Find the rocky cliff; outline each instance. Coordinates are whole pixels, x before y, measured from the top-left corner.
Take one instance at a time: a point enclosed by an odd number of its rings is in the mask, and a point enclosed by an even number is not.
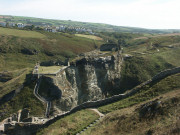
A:
[[[112,91],[118,88],[120,84],[119,85],[121,67],[122,63],[122,58],[120,54],[116,52],[116,54],[109,56],[100,56],[96,57],[90,56],[86,56],[81,59],[77,60],[73,63],[71,63],[71,66],[60,72],[55,76],[51,77],[53,79],[52,83],[57,87],[58,87],[62,94],[57,100],[57,98],[53,100],[53,108],[54,112],[61,113],[69,110],[73,108],[78,105],[88,101],[94,101],[105,98],[112,94]],[[51,92],[47,92],[47,94],[49,93]]]

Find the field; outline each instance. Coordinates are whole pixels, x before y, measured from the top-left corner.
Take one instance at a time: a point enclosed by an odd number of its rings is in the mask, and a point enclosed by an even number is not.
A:
[[[134,38],[134,40],[142,39],[155,38],[159,37],[163,37],[176,36],[180,36],[180,33],[173,33],[171,34],[157,34],[153,36],[152,35],[148,35],[143,37]]]
[[[14,36],[26,38],[46,38],[46,36],[38,32],[32,31],[28,31],[15,29],[5,28],[0,27],[0,35],[5,35]]]
[[[88,35],[78,34],[74,34],[77,36],[91,39],[96,40],[103,40],[103,39],[97,36],[92,35]]]
[[[41,74],[52,74],[57,72],[63,67],[59,66],[50,66],[46,67],[44,66],[40,66],[38,69],[38,73]]]

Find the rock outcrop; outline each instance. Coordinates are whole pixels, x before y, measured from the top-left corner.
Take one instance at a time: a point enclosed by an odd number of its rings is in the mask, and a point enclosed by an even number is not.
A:
[[[120,75],[122,62],[122,58],[120,54],[118,52],[117,54],[110,56],[99,57],[87,56],[79,60],[77,60],[73,63],[71,63],[71,66],[60,72],[55,76],[52,77],[53,81],[52,83],[56,86],[58,87],[62,94],[62,96],[58,99],[56,98],[53,102],[53,108],[54,112],[61,113],[65,112],[70,110],[78,105],[88,101],[94,101],[102,99],[112,94],[113,90],[117,89],[119,86]]]

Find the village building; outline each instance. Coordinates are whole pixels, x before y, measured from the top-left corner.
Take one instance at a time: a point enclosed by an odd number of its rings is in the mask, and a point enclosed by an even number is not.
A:
[[[5,27],[6,27],[6,22],[0,22],[0,26]]]
[[[23,28],[25,25],[22,23],[17,23],[17,27],[19,28]]]

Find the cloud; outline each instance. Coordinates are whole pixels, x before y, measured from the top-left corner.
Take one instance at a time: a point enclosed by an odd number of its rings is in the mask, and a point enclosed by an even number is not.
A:
[[[8,14],[13,15],[28,16],[48,18],[56,19],[69,20],[85,21],[92,22],[106,23],[123,26],[145,27],[146,28],[180,28],[179,23],[180,23],[180,19],[177,14],[180,13],[180,8],[177,6],[180,5],[180,0],[110,0],[112,1],[106,0],[24,0],[26,1],[15,0],[13,3],[5,1],[7,2],[2,2],[0,6],[0,14]]]

